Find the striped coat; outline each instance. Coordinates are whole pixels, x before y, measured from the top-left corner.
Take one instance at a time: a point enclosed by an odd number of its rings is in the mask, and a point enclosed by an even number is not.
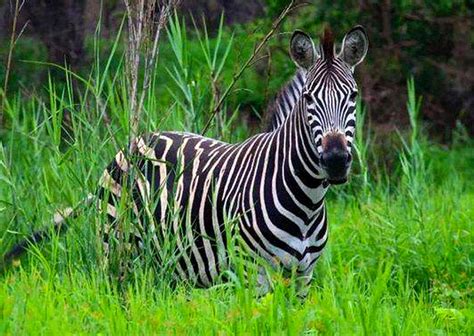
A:
[[[233,220],[248,250],[268,261],[271,265],[295,272],[310,279],[314,266],[327,242],[328,232],[324,197],[331,182],[343,181],[348,172],[355,111],[353,96],[356,86],[352,76],[352,68],[363,59],[367,50],[366,35],[362,28],[356,27],[344,37],[342,53],[335,57],[331,34],[326,34],[323,45],[319,52],[306,34],[297,31],[291,40],[290,55],[301,69],[275,102],[272,123],[268,131],[254,136],[239,144],[231,144],[189,133],[171,132],[150,133],[134,140],[127,153],[120,151],[104,172],[100,185],[101,208],[110,216],[110,222],[102,230],[107,254],[114,253],[110,248],[111,241],[120,241],[122,233],[120,205],[125,193],[130,196],[134,223],[130,231],[130,244],[139,250],[149,246],[159,252],[166,236],[170,234],[176,238],[177,275],[204,286],[210,286],[228,266],[226,221]],[[323,120],[337,120],[326,125]]]

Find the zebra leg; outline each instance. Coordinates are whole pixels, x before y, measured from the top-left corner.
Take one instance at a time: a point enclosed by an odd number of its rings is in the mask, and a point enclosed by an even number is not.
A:
[[[95,234],[96,240],[97,260],[100,270],[107,274],[110,264],[110,246],[109,235],[111,228],[111,224],[97,218],[95,220],[96,236]]]
[[[98,220],[96,225],[97,229],[98,249],[99,249],[98,262],[102,271],[109,275],[111,279],[119,283],[123,283],[132,270],[132,260],[135,252],[133,243],[130,238],[118,229],[117,219],[111,218],[110,216],[104,221]]]
[[[258,297],[262,297],[272,291],[272,287],[269,275],[266,270],[264,266],[259,266],[257,277],[257,285],[256,290]]]
[[[301,299],[305,299],[307,296],[310,288],[310,284],[312,280],[313,273],[311,270],[310,272],[301,274],[297,276],[296,283],[296,290],[297,296]]]

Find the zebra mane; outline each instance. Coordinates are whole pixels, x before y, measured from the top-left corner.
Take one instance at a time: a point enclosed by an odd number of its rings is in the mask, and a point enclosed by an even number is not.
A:
[[[329,26],[327,26],[324,31],[323,37],[322,37],[321,41],[322,57],[329,62],[331,62],[334,58],[334,35],[332,31]]]
[[[279,92],[276,97],[273,101],[269,103],[266,114],[270,120],[269,125],[268,123],[267,131],[272,131],[276,129],[281,125],[293,108],[301,94],[301,92],[306,80],[306,72],[302,70],[298,70],[294,76]]]

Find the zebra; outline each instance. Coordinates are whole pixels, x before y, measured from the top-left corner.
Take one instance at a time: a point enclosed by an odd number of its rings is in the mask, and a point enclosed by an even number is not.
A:
[[[225,221],[232,217],[247,250],[272,266],[296,273],[303,289],[308,287],[316,263],[325,247],[328,237],[327,213],[325,203],[325,195],[330,185],[346,183],[352,160],[351,149],[355,131],[357,86],[353,74],[355,67],[362,62],[368,52],[368,37],[363,26],[355,26],[344,36],[340,50],[336,55],[333,33],[327,28],[317,49],[309,34],[296,30],[290,40],[289,54],[298,68],[295,77],[279,95],[272,109],[273,117],[269,129],[238,144],[230,144],[196,134],[179,132],[155,132],[136,137],[126,150],[119,151],[104,171],[99,183],[98,206],[110,219],[99,231],[107,258],[111,256],[113,241],[121,241],[137,251],[146,247],[145,237],[151,232],[151,245],[159,251],[162,235],[167,232],[175,236],[178,256],[176,271],[178,277],[206,287],[215,283],[228,265]],[[123,242],[124,235],[120,207],[123,200],[127,200],[134,216],[128,242]],[[68,209],[54,220],[58,227],[73,213],[73,209]],[[39,234],[34,241],[41,240],[45,234]]]
[[[351,150],[355,128],[357,86],[353,76],[354,69],[365,57],[368,47],[368,39],[364,27],[356,26],[344,36],[340,53],[335,55],[334,39],[330,30],[325,31],[321,45],[317,50],[310,36],[301,31],[294,31],[290,43],[290,56],[299,68],[294,79],[278,97],[270,130],[256,135],[239,144],[230,144],[191,133],[169,132],[152,133],[139,137],[132,142],[128,155],[137,158],[132,165],[125,151],[120,151],[104,172],[101,179],[99,195],[112,223],[103,229],[105,249],[109,248],[110,238],[121,234],[116,224],[119,220],[117,206],[120,202],[122,186],[133,166],[138,172],[131,185],[134,212],[139,219],[131,235],[139,244],[150,225],[154,236],[171,229],[176,238],[180,257],[176,267],[180,277],[206,287],[212,285],[226,267],[225,218],[237,218],[239,233],[248,249],[274,266],[293,271],[308,285],[315,265],[328,239],[327,214],[324,199],[329,186],[346,182],[352,159]],[[170,222],[168,213],[176,211],[178,215]],[[190,222],[187,228],[180,230],[184,222]],[[159,250],[159,238],[154,242]],[[185,246],[182,240],[187,240],[190,246]],[[148,208],[140,214],[139,209]]]

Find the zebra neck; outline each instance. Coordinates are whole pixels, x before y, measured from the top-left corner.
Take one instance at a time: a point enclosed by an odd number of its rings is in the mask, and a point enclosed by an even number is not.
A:
[[[305,103],[303,99],[299,99],[293,110],[281,126],[275,131],[276,135],[274,140],[276,143],[275,165],[280,165],[282,170],[280,177],[285,188],[293,189],[303,203],[311,209],[315,210],[320,208],[327,190],[327,185],[321,171],[315,143],[311,136],[312,132],[307,121]]]

